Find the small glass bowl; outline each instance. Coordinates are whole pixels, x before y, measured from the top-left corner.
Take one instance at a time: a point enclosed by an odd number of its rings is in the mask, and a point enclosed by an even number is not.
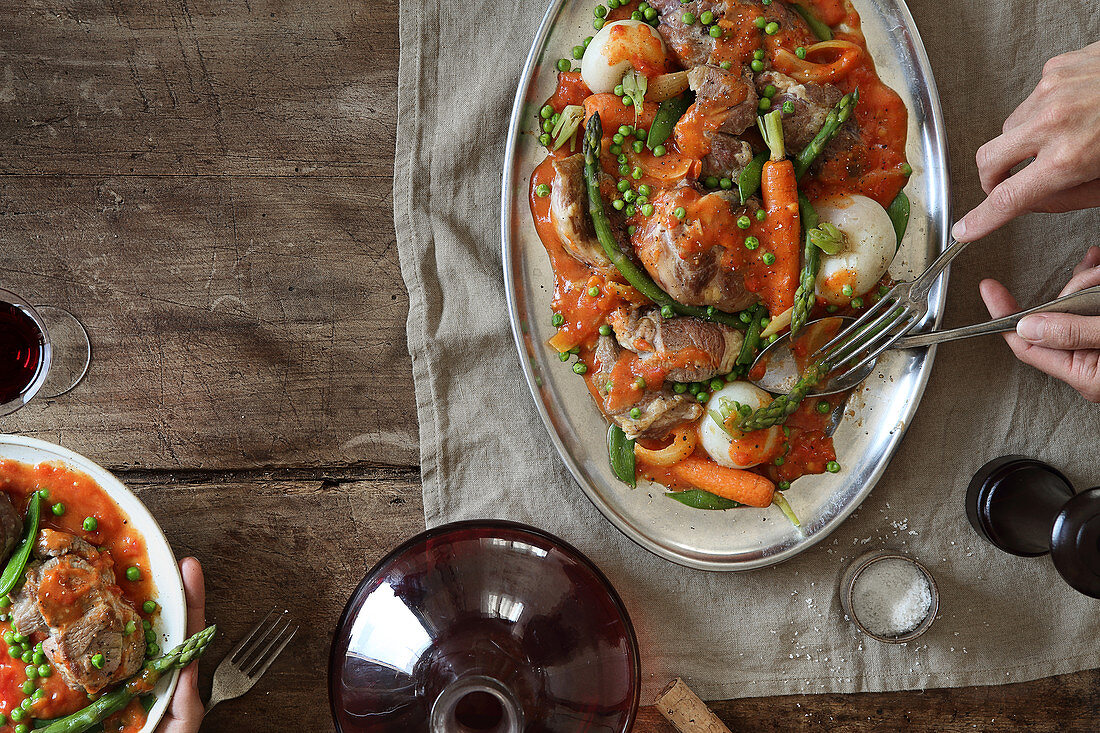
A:
[[[898,644],[912,641],[925,633],[932,624],[938,612],[939,602],[939,592],[934,577],[924,565],[909,556],[888,549],[880,549],[868,553],[853,561],[842,577],[840,585],[840,594],[841,604],[847,616],[863,634],[881,642]],[[927,615],[914,629],[899,636],[885,636],[874,633],[863,624],[853,610],[853,589],[859,575],[874,563],[888,559],[902,560],[915,566],[925,577],[929,584],[931,602]]]

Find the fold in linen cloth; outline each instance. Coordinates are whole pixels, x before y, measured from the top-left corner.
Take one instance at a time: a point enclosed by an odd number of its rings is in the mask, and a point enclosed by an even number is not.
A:
[[[1100,437],[1100,407],[1087,403],[1069,388],[1017,362],[999,337],[941,346],[922,404],[891,465],[861,508],[827,539],[782,565],[745,573],[714,573],[680,568],[634,545],[609,524],[581,492],[551,445],[524,381],[508,323],[501,264],[499,196],[506,125],[524,58],[545,9],[544,0],[401,3],[399,109],[394,200],[399,255],[411,303],[407,329],[418,405],[425,514],[428,525],[469,518],[504,518],[537,525],[576,545],[604,570],[625,600],[640,639],[645,705],[673,676],[681,676],[704,698],[964,686],[1014,682],[1100,666],[1100,602],[1077,594],[1060,579],[1047,558],[1025,559],[1004,555],[976,536],[964,517],[963,498],[970,475],[987,460],[1010,452],[1038,456],[1063,469],[1080,489],[1100,482],[1096,448]],[[951,151],[955,211],[963,213],[982,199],[973,159],[977,146],[1000,133],[1001,122],[1037,83],[1045,59],[1100,39],[1100,0],[1056,4],[1006,0],[952,3],[917,0],[911,7],[928,49],[942,97]],[[1026,305],[1055,296],[1100,229],[1100,211],[1027,216],[972,247],[953,265],[945,327],[988,319],[976,290],[981,277],[1002,278]],[[941,589],[940,615],[927,634],[909,645],[882,645],[860,636],[840,611],[837,578],[854,557],[882,545],[906,551],[929,565]]]

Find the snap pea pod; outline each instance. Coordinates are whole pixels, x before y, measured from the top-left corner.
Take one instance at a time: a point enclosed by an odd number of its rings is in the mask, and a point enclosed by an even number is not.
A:
[[[812,33],[819,39],[823,41],[828,41],[833,39],[833,33],[830,27],[825,23],[816,17],[811,10],[798,3],[794,3],[793,8],[806,22]]]
[[[900,191],[895,198],[886,209],[894,228],[897,242],[897,246],[899,249],[905,233],[910,215],[910,203],[908,198],[904,191]]]
[[[36,491],[30,497],[24,522],[24,535],[18,548],[12,555],[0,576],[0,596],[9,594],[23,577],[23,572],[30,556],[37,533],[39,523],[41,495]]]
[[[750,322],[739,353],[735,361],[736,365],[747,365],[751,364],[760,345],[760,334],[763,328],[762,320],[766,310],[762,304],[758,304],[752,307]]]
[[[112,691],[107,693],[84,708],[68,716],[51,721],[46,727],[39,729],[43,733],[87,733],[107,717],[124,709],[134,697],[144,694],[151,690],[163,675],[175,669],[181,669],[202,655],[216,632],[216,626],[210,626],[189,638],[166,655],[147,662],[142,671]]]
[[[617,425],[612,424],[609,429],[607,438],[610,463],[614,474],[621,480],[633,488],[636,487],[635,462],[635,456],[634,451],[635,441],[627,438],[623,430]]]
[[[628,282],[647,298],[663,308],[667,307],[679,315],[692,316],[737,328],[741,326],[738,316],[710,307],[687,306],[678,302],[656,284],[644,270],[634,263],[620,247],[613,233],[610,222],[605,211],[599,185],[600,166],[599,161],[602,133],[600,117],[598,112],[591,115],[585,131],[583,149],[585,160],[585,175],[590,217],[598,240],[607,257]]]
[[[759,190],[761,183],[762,170],[765,163],[769,158],[769,152],[765,151],[752,159],[741,172],[738,177],[738,187],[741,204],[745,204],[749,198]]]
[[[740,503],[699,489],[692,489],[679,492],[666,492],[666,496],[694,509],[711,510],[724,510],[743,506]]]
[[[677,122],[691,104],[687,94],[683,94],[662,101],[655,116],[646,139],[646,145],[651,151],[657,146],[665,143],[672,133]]]
[[[795,158],[794,163],[796,178],[801,178],[809,168],[812,163],[821,153],[826,145],[837,132],[842,124],[846,122],[858,101],[859,95],[858,88],[855,91],[842,97],[834,108],[827,115],[822,127],[815,136]]]
[[[800,273],[799,285],[794,296],[794,305],[791,317],[791,334],[797,333],[806,322],[816,299],[816,279],[820,261],[820,250],[811,242],[810,231],[818,225],[819,218],[813,206],[800,191],[798,197],[801,223],[804,234],[803,267]]]

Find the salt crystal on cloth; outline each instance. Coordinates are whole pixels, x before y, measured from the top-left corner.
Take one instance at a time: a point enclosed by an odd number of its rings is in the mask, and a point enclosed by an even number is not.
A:
[[[500,255],[500,188],[506,125],[522,64],[547,4],[544,0],[402,3],[394,203],[399,254],[411,304],[407,330],[417,397],[425,515],[429,526],[460,519],[498,517],[534,524],[561,536],[590,556],[612,580],[629,609],[641,643],[643,702],[648,702],[673,677],[680,676],[708,699],[806,692],[846,692],[990,684],[1024,680],[1100,666],[1100,619],[1095,602],[1070,590],[1045,558],[1023,559],[1001,553],[976,536],[964,516],[963,497],[969,476],[986,460],[1011,452],[1039,456],[1060,467],[1080,488],[1099,484],[1093,447],[1100,432],[1100,412],[1067,387],[1017,362],[997,336],[941,346],[922,404],[893,461],[859,511],[830,537],[782,565],[745,573],[711,573],[681,568],[640,549],[612,527],[582,494],[551,445],[524,381],[508,323]],[[1011,0],[952,3],[916,0],[910,5],[926,44],[944,106],[950,149],[955,212],[965,212],[983,198],[973,159],[977,146],[999,134],[1004,119],[1038,82],[1044,60],[1100,39],[1100,0],[1078,0],[1068,22],[1066,4]],[[1100,228],[1100,212],[1027,216],[970,248],[952,267],[946,326],[988,319],[975,288],[982,277],[1002,278],[1027,305],[1056,295]],[[837,592],[838,577],[867,545],[893,547],[929,564],[941,590],[940,616],[919,644],[893,645],[866,640],[842,615]],[[907,517],[906,532],[889,524]],[[854,0],[865,14],[872,1]]]

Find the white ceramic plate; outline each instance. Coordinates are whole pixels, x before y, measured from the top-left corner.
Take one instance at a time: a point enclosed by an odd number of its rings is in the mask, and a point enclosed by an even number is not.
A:
[[[634,491],[617,480],[610,470],[604,438],[608,426],[585,386],[545,343],[555,332],[549,321],[554,276],[533,224],[527,197],[531,172],[546,154],[537,141],[537,111],[556,86],[555,62],[592,31],[592,2],[551,0],[520,77],[506,145],[502,189],[502,233],[504,278],[512,327],[524,373],[552,441],[584,492],[611,523],[644,548],[681,565],[710,570],[745,570],[782,562],[824,538],[858,507],[886,468],[914,414],[931,370],[934,349],[886,352],[879,360],[876,370],[848,402],[848,414],[834,436],[837,455],[844,471],[800,478],[786,495],[803,524],[801,534],[774,508],[707,512],[691,509],[661,495],[664,488],[643,480]],[[946,245],[950,218],[946,140],[937,91],[925,50],[904,0],[853,0],[880,77],[900,95],[909,110],[907,156],[914,172],[905,190],[912,203],[911,219],[899,253],[889,270],[895,280],[912,280]],[[946,275],[930,290],[930,313],[918,332],[938,323],[945,302]]]
[[[106,492],[129,519],[131,524],[144,537],[156,591],[156,598],[161,607],[159,622],[153,629],[158,635],[160,645],[166,652],[184,641],[186,628],[186,606],[181,576],[172,550],[160,527],[148,510],[133,493],[108,471],[90,460],[65,448],[37,439],[14,435],[0,434],[0,458],[32,464],[55,462],[87,474]],[[141,729],[141,733],[152,733],[163,716],[176,686],[179,672],[177,671],[168,677],[162,679],[155,689],[156,701],[149,713],[146,725]]]

